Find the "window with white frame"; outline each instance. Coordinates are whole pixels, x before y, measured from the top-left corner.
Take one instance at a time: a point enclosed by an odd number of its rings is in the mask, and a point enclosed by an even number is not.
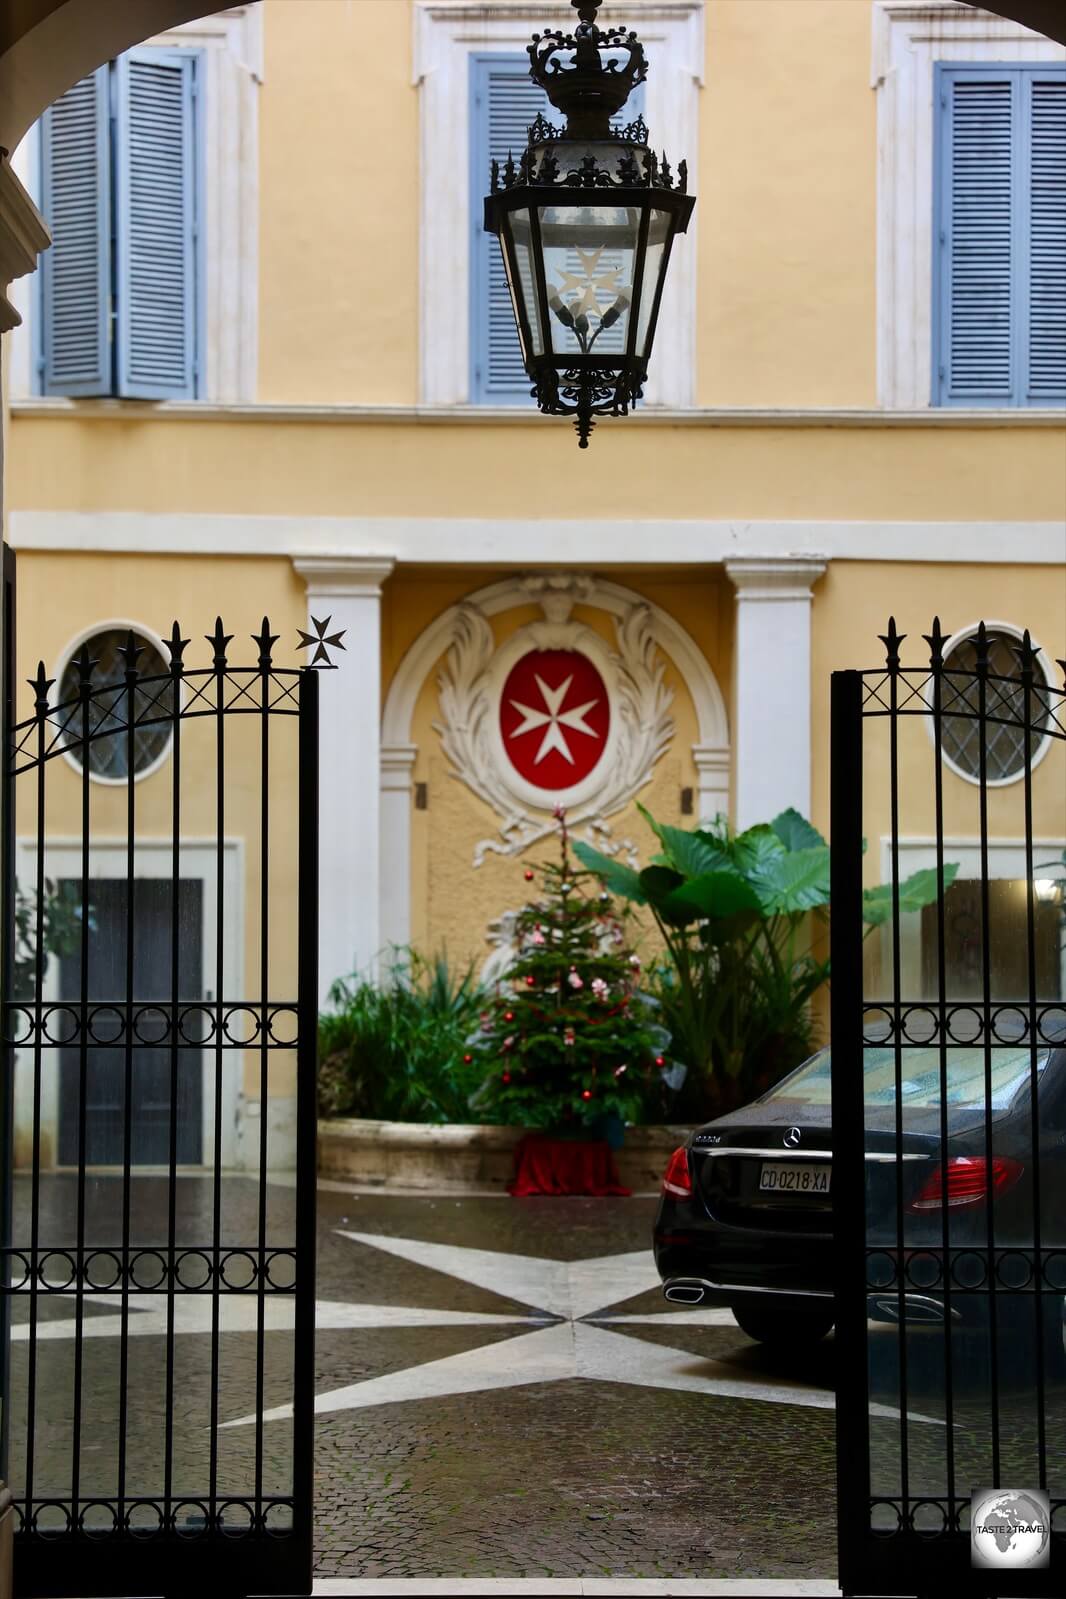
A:
[[[1030,771],[1048,750],[1051,716],[1045,693],[1050,680],[1047,661],[1038,650],[1034,663],[1034,685],[1027,698],[1019,673],[1018,651],[1023,637],[1021,630],[1002,623],[989,625],[986,631],[987,684],[985,696],[989,715],[984,721],[979,714],[981,694],[977,672],[979,658],[977,627],[967,629],[947,641],[944,653],[941,747],[944,760],[959,776],[978,783],[984,770],[986,785],[997,786],[1024,779],[1028,745]]]
[[[134,49],[80,80],[44,113],[40,136],[40,194],[53,242],[40,264],[39,390],[46,395],[195,399],[200,385],[200,279],[201,137],[199,132],[197,51]]]
[[[1066,64],[1004,66],[937,63],[935,73],[933,403],[945,405],[1038,406],[1066,399]]]
[[[87,763],[90,776],[102,782],[127,783],[131,758],[134,776],[140,778],[156,770],[170,750],[173,736],[173,687],[166,681],[132,688],[133,735],[127,731],[131,708],[126,678],[130,642],[138,653],[133,661],[139,678],[165,679],[170,669],[159,642],[141,630],[109,624],[89,634],[67,650],[56,677],[55,706],[69,706],[78,700],[81,681],[78,658],[84,645],[93,664],[91,681],[93,693],[88,709],[90,743],[84,744],[81,714],[67,715],[63,749],[78,771]]]
[[[1066,49],[1012,21],[951,0],[874,0],[873,84],[877,94],[878,160],[878,390],[883,406],[920,409],[933,405],[1008,407],[1057,405],[1066,395],[1066,361],[1061,318],[1066,311],[1066,269],[1059,231],[1066,221],[1056,144],[1066,130]]]
[[[244,2],[154,35],[145,45],[79,85],[31,128],[12,158],[12,166],[44,212],[55,211],[45,191],[46,166],[58,167],[70,249],[61,265],[58,249],[61,227],[52,226],[58,243],[43,254],[39,273],[16,284],[11,293],[24,322],[11,334],[8,371],[11,398],[17,402],[41,394],[84,396],[100,394],[245,403],[255,399],[258,332],[258,93],[262,80],[262,7]],[[150,127],[151,104],[136,86],[137,146],[128,176],[141,181],[154,144],[160,162],[173,178],[175,157],[183,162],[190,135],[196,147],[185,193],[195,203],[194,232],[163,184],[129,188],[120,162],[131,125],[119,118],[122,96],[114,80],[106,83],[110,115],[104,131],[98,121],[104,79],[115,80],[124,59],[177,63],[177,75],[191,78],[195,116],[178,128]],[[168,258],[154,278],[168,289],[155,300],[143,292],[151,275],[140,266],[163,241],[152,237],[152,209],[170,208]],[[100,136],[92,154],[80,167],[80,187],[60,151],[46,151],[50,130],[69,145],[84,144],[87,119]],[[45,280],[67,268],[58,347],[50,343]],[[170,345],[169,367],[152,352],[147,317],[163,322]],[[117,158],[104,200],[87,182],[100,182],[101,145]],[[102,234],[101,205],[110,210],[108,244],[91,259],[86,233]],[[186,281],[182,264],[191,245],[194,273]],[[123,297],[122,262],[128,262],[132,277]],[[54,120],[60,108],[72,113],[58,129]],[[97,307],[97,320],[84,314],[86,298]],[[191,355],[198,366],[191,385],[186,361]],[[114,336],[104,350],[105,315]],[[124,216],[130,219],[131,237],[121,231]]]
[[[570,0],[517,0],[505,7],[482,0],[415,0],[415,81],[420,91],[421,158],[420,279],[420,399],[426,404],[531,404],[496,241],[483,232],[482,206],[492,157],[525,147],[527,128],[539,110],[550,110],[540,90],[529,80],[526,47],[534,30],[573,24]],[[647,49],[650,71],[642,96],[632,96],[626,111],[646,116],[655,146],[688,158],[691,185],[697,187],[698,110],[703,71],[703,0],[616,0],[605,7],[604,22],[636,27]],[[685,237],[672,259],[646,392],[647,403],[683,408],[694,403],[695,236]]]

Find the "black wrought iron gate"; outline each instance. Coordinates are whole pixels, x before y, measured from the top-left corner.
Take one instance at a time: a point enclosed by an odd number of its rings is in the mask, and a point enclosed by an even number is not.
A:
[[[885,664],[871,671],[834,673],[832,688],[832,1067],[835,1219],[839,1270],[837,1309],[840,1581],[846,1595],[1066,1593],[1066,1360],[1063,1343],[1066,1284],[1066,853],[1066,694],[1027,634],[1018,640],[984,627],[948,655],[938,621],[927,638],[924,663],[901,664],[902,638],[889,622]],[[870,878],[894,884],[890,914],[871,931],[864,926],[864,850]],[[906,882],[914,870],[929,872],[936,899],[920,914],[907,915]]]
[[[233,664],[234,640],[221,626],[192,649],[175,624],[164,669],[144,672],[142,640],[127,638],[119,678],[99,684],[87,647],[64,673],[67,694],[38,667],[30,716],[6,724],[4,746],[4,1294],[3,1469],[16,1499],[16,1587],[19,1595],[296,1594],[310,1592],[313,1387],[318,673],[273,664],[274,637],[265,618],[249,665]],[[138,781],[138,738],[154,728],[167,751],[147,782]],[[93,753],[107,740],[123,779],[95,782]]]

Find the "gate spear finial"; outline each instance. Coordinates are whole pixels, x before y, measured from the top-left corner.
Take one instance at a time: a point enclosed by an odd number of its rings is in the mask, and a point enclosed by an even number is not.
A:
[[[1023,681],[1032,684],[1037,651],[1032,642],[1029,630],[1025,628],[1021,642],[1014,649],[1014,653],[1018,662],[1021,676]]]
[[[183,653],[191,640],[182,637],[178,622],[175,620],[172,626],[170,638],[166,641],[171,657],[171,669],[179,675],[183,670]]]
[[[271,659],[273,646],[281,635],[271,635],[268,617],[264,615],[259,634],[251,635],[252,641],[259,645],[259,659],[258,663],[261,670],[268,670],[272,663]]]
[[[89,654],[88,641],[85,641],[75,659],[75,663],[79,676],[79,690],[85,693],[91,691],[91,680],[93,671],[99,660]]]
[[[136,642],[136,636],[131,629],[127,634],[126,643],[117,646],[118,653],[122,655],[125,661],[125,673],[127,680],[138,675],[137,660],[144,651],[142,646]]]
[[[55,681],[47,676],[46,669],[42,659],[38,665],[36,676],[28,680],[29,686],[35,691],[35,710],[38,715],[43,715],[50,709],[49,698],[49,691]]]
[[[234,636],[225,633],[221,617],[219,615],[216,619],[215,629],[212,635],[205,635],[206,641],[214,647],[213,665],[217,671],[224,670],[227,664],[226,653],[229,644]]]
[[[887,633],[879,636],[880,641],[885,645],[888,669],[893,670],[898,669],[900,660],[899,647],[907,636],[897,632],[896,624],[894,616],[889,617]]]
[[[943,647],[944,639],[939,616],[934,616],[931,634],[922,635],[930,650],[931,666],[934,670],[940,668],[943,663]]]

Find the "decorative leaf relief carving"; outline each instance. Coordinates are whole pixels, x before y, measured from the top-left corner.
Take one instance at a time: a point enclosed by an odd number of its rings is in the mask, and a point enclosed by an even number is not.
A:
[[[441,721],[433,723],[453,775],[499,816],[498,836],[480,840],[474,851],[474,865],[479,867],[490,853],[513,857],[551,832],[554,796],[546,791],[543,807],[526,805],[512,789],[515,774],[501,761],[491,731],[499,710],[490,667],[497,648],[489,622],[474,605],[459,607],[453,640],[438,680]],[[602,777],[594,792],[569,808],[571,829],[584,828],[587,838],[605,852],[636,855],[631,840],[614,842],[606,819],[622,810],[649,781],[673,737],[672,692],[665,683],[665,667],[653,636],[650,607],[642,603],[631,606],[614,622],[617,648],[608,657],[615,703],[609,760],[604,761]],[[531,624],[519,632],[531,649],[579,648],[588,631],[581,623],[559,620],[558,599],[549,607],[550,621]],[[589,604],[588,579],[574,599]]]

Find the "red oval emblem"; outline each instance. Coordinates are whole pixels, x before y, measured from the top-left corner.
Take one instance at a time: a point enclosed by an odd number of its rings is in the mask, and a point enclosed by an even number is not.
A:
[[[531,650],[511,670],[503,686],[500,707],[500,728],[504,748],[518,775],[535,787],[554,792],[574,787],[592,772],[603,752],[610,728],[610,710],[606,687],[598,669],[586,655],[574,650]]]

